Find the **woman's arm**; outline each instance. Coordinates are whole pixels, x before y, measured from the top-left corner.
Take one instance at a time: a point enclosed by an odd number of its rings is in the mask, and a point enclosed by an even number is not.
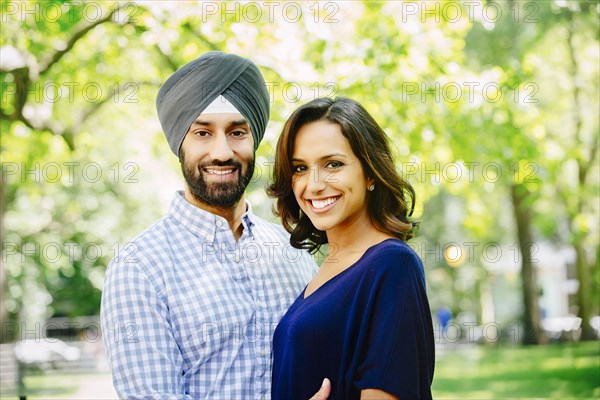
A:
[[[420,260],[413,251],[404,247],[383,252],[372,262],[378,266],[374,270],[370,301],[366,304],[367,310],[363,325],[360,362],[353,384],[361,390],[361,399],[410,399],[432,400],[430,386],[433,374],[434,352],[433,329]]]
[[[363,400],[399,400],[399,398],[395,396],[381,390],[377,389],[366,389],[361,391],[361,395],[360,399]]]

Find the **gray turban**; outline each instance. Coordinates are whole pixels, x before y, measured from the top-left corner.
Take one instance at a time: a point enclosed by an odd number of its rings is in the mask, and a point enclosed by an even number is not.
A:
[[[159,119],[168,142],[175,155],[179,156],[179,149],[188,130],[194,120],[220,95],[229,101],[244,117],[248,121],[254,141],[255,151],[264,135],[270,112],[269,96],[264,79],[256,66],[252,61],[235,55],[218,52],[209,52],[183,66],[167,79],[158,92],[156,103]]]

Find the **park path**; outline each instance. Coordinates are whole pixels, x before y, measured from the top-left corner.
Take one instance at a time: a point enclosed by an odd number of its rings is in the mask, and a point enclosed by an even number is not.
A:
[[[110,373],[104,373],[102,374],[82,376],[79,382],[79,386],[76,392],[69,396],[69,400],[108,400],[119,399],[113,387]]]

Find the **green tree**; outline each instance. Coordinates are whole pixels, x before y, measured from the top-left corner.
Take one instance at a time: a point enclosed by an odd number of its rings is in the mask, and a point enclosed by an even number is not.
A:
[[[592,294],[598,293],[598,168],[597,164],[598,98],[598,11],[593,2],[485,2],[476,6],[453,2],[332,2],[271,4],[268,9],[260,3],[160,2],[131,3],[31,2],[26,7],[41,10],[37,16],[14,12],[22,3],[3,2],[0,75],[2,94],[0,117],[2,170],[0,227],[3,240],[0,282],[3,296],[0,317],[28,319],[34,302],[46,315],[84,315],[98,311],[102,275],[110,258],[123,249],[125,242],[161,214],[159,202],[164,200],[164,183],[178,173],[177,159],[168,153],[153,107],[159,84],[177,68],[205,51],[224,50],[252,58],[262,70],[272,96],[271,123],[257,156],[258,174],[247,191],[256,212],[269,218],[271,205],[264,194],[279,130],[293,109],[314,97],[344,95],[361,101],[392,138],[400,168],[420,194],[414,216],[423,222],[419,242],[442,251],[449,242],[480,244],[461,268],[451,269],[440,253],[423,257],[436,290],[430,291],[432,304],[448,304],[474,312],[485,321],[486,290],[492,278],[482,262],[481,247],[488,242],[504,246],[517,240],[521,248],[523,313],[526,326],[539,326],[538,293],[530,244],[542,239],[576,248],[579,286],[578,313],[586,321],[599,310]],[[56,242],[63,251],[61,261],[29,247],[32,242],[51,251]],[[524,337],[528,343],[544,339],[536,331]],[[461,169],[462,179],[452,179],[448,167]],[[89,175],[97,167],[103,174],[97,181]],[[70,180],[67,166],[72,165],[77,176]],[[448,279],[454,282],[452,291],[443,287]],[[592,332],[584,323],[584,338]],[[96,258],[96,244],[103,254]],[[461,18],[453,16],[459,6]]]
[[[112,159],[99,152],[100,147],[93,134],[105,135],[118,108],[128,101],[136,102],[140,83],[121,71],[126,71],[118,61],[119,49],[106,40],[105,34],[116,42],[125,30],[135,31],[124,13],[130,5],[124,3],[105,4],[93,14],[84,14],[86,3],[56,2],[2,2],[2,20],[0,80],[2,84],[2,102],[0,116],[2,171],[0,228],[2,232],[2,246],[0,324],[18,318],[30,322],[32,309],[38,316],[62,315],[71,316],[97,313],[104,268],[109,258],[109,236],[122,241],[115,233],[130,226],[127,214],[139,210],[140,204],[131,198],[131,192],[116,175],[124,166],[122,158]],[[10,340],[11,331],[2,332],[2,340]],[[129,168],[136,174],[137,163],[129,163]]]

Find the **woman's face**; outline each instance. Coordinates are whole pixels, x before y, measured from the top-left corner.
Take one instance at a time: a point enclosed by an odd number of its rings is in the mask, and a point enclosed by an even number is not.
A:
[[[353,152],[349,142],[343,135],[339,125],[328,121],[320,120],[302,126],[297,133],[294,143],[292,157],[293,182],[292,187],[295,197],[302,211],[308,216],[315,227],[328,233],[350,231],[356,226],[361,227],[369,221],[367,207],[365,203],[367,188],[372,182],[366,178],[360,161]]]

